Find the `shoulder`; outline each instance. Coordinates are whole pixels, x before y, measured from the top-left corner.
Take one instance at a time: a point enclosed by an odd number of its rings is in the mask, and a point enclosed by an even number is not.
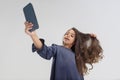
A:
[[[63,49],[61,50],[66,49],[64,46],[56,44],[53,44],[50,46],[55,47],[59,49]]]
[[[54,47],[56,47],[56,49],[59,53],[63,54],[61,53],[65,54],[68,53],[72,53],[73,56],[74,52],[70,49],[66,48],[62,45],[54,44],[51,45]],[[69,55],[71,54],[66,54]]]
[[[62,47],[62,45],[59,45],[54,43],[50,46],[58,47]]]
[[[55,49],[57,49],[55,50],[59,53],[64,52],[66,51],[65,47],[64,47],[61,45],[56,44],[52,44],[51,47]]]

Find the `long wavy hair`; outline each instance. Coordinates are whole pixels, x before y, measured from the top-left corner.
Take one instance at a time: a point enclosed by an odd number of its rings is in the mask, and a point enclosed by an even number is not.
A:
[[[91,34],[86,34],[79,31],[75,28],[73,27],[72,29],[75,33],[75,39],[74,44],[71,48],[72,50],[75,54],[75,58],[77,67],[80,74],[83,75],[87,74],[89,70],[93,69],[93,63],[96,63],[103,58],[103,50],[98,39],[97,38],[90,35]],[[88,67],[87,64],[90,64],[91,66],[91,68]]]

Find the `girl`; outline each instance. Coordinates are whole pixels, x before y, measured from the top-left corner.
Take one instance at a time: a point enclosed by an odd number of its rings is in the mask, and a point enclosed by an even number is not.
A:
[[[42,57],[49,60],[49,59],[53,58],[53,60],[51,74],[50,80],[84,80],[84,75],[88,72],[89,68],[88,69],[87,64],[90,64],[92,66],[91,70],[93,67],[92,64],[98,62],[101,58],[102,60],[102,51],[103,51],[99,43],[99,42],[94,34],[86,34],[79,31],[75,28],[72,28],[67,31],[64,35],[63,40],[63,45],[59,45],[53,44],[51,46],[47,46],[44,42],[44,39],[39,39],[39,38],[34,30],[33,32],[28,31],[32,28],[33,24],[28,22],[25,22],[25,30],[26,34],[28,34],[31,38],[33,40],[32,51],[35,52],[35,51]]]

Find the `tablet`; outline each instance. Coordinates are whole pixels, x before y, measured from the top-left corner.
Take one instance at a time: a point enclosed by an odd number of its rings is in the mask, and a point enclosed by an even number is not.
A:
[[[30,30],[31,32],[39,28],[39,26],[36,16],[33,6],[31,3],[27,4],[23,9],[23,10],[26,21],[31,22],[33,25],[32,29]]]

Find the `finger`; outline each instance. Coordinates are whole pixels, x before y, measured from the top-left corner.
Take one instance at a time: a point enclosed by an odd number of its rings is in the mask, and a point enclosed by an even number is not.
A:
[[[94,34],[91,35],[94,37],[96,37],[96,35]]]
[[[91,34],[95,37],[96,37],[96,34]]]
[[[30,33],[30,30],[33,28],[26,28],[25,31],[26,33]]]
[[[30,26],[33,26],[33,23],[30,23]]]
[[[28,31],[33,28],[31,27],[27,28],[24,29]]]
[[[31,23],[25,23],[25,27],[28,28],[32,28],[33,26],[33,24]]]
[[[30,24],[26,21],[25,23],[24,23],[26,27]]]
[[[33,26],[33,23],[31,22],[28,24],[31,26]]]
[[[32,28],[33,26],[33,24],[29,24],[28,23],[27,28]]]
[[[92,33],[91,34],[90,33],[91,37],[96,37],[96,35]]]
[[[30,22],[26,21],[25,20],[24,24],[28,24]]]

